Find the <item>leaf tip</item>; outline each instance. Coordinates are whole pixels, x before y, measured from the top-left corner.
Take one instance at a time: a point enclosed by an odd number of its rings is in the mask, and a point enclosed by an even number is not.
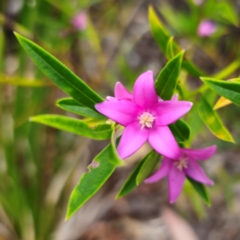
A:
[[[119,200],[117,199],[121,198],[121,194],[119,193],[115,196],[115,200]]]
[[[184,49],[182,49],[180,53],[183,54],[184,54],[186,50]],[[172,36],[172,38],[173,38],[173,37]]]
[[[153,7],[152,4],[149,4],[148,9],[149,11],[153,11]]]
[[[68,209],[64,220],[65,222],[69,220],[73,214],[68,212],[70,211]]]
[[[18,40],[20,41],[22,37],[20,34],[15,31],[13,31],[13,33]]]

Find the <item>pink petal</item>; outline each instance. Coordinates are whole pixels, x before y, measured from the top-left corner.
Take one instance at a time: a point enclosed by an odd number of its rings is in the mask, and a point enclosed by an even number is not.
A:
[[[149,134],[149,130],[147,128],[141,129],[141,125],[137,122],[135,122],[133,123],[128,125],[124,131],[119,144],[117,148],[118,153],[121,158],[124,159],[128,157],[137,151],[147,140]]]
[[[162,162],[161,166],[156,173],[155,173],[144,181],[146,183],[151,183],[156,182],[165,177],[168,173],[170,169],[171,164],[170,164],[172,160],[168,159],[169,158],[164,158]]]
[[[121,100],[125,99],[126,100],[131,100],[133,99],[133,95],[124,87],[122,83],[118,82],[117,82],[115,86],[114,92],[114,96],[118,99]]]
[[[202,169],[195,160],[191,160],[191,158],[188,162],[188,166],[186,170],[185,171],[188,176],[197,181],[205,184],[212,185],[214,184],[212,180],[208,178]]]
[[[102,114],[115,121],[120,124],[124,126],[126,126],[131,123],[138,120],[137,118],[139,110],[138,106],[132,102],[126,100],[122,100],[120,101],[105,101],[101,103],[95,105],[95,108]]]
[[[170,203],[174,203],[176,201],[180,194],[184,183],[184,181],[186,177],[184,172],[177,169],[173,164],[175,163],[172,163],[172,166],[168,176],[169,192],[169,197]]]
[[[189,157],[194,159],[197,160],[205,160],[209,159],[212,155],[214,155],[217,149],[217,146],[215,145],[201,149],[195,149],[197,150],[191,149],[184,149],[183,147],[182,152],[184,153],[189,156]]]
[[[174,94],[171,99],[171,101],[178,101],[178,94]]]
[[[147,110],[152,107],[152,106],[158,102],[158,99],[154,85],[153,72],[151,71],[147,71],[139,76],[134,85],[133,98],[135,103],[144,108]]]
[[[106,96],[106,100],[109,101],[118,101],[118,99],[114,97],[110,96]]]
[[[165,126],[170,124],[174,122],[180,118],[190,110],[192,106],[192,104],[191,102],[183,101],[175,101],[171,100],[169,101],[162,101],[155,105],[151,112],[156,116],[157,116],[155,120],[155,124],[159,126]]]
[[[167,158],[178,160],[181,155],[181,151],[175,139],[170,130],[167,126],[155,126],[155,127],[151,129],[149,136],[149,140],[148,138],[150,144],[156,151],[164,156],[169,157]]]

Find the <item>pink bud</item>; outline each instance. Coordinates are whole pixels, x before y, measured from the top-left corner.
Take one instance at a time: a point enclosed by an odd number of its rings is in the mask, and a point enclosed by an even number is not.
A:
[[[198,27],[198,28],[197,32],[198,36],[203,37],[207,37],[212,35],[217,29],[217,27],[215,23],[211,21],[207,20],[202,20],[204,21],[201,21]]]
[[[81,12],[79,13],[73,17],[72,22],[72,23],[76,29],[80,30],[84,30],[87,26],[87,16],[85,12]]]

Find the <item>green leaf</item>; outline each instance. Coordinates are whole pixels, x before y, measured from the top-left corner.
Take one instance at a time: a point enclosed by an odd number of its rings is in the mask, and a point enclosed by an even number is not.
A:
[[[213,78],[218,79],[223,79],[228,77],[238,69],[239,69],[240,65],[240,60],[238,59],[232,62],[223,69],[215,74],[214,74]],[[201,76],[203,76],[202,74]]]
[[[188,143],[190,143],[195,139],[197,134],[201,131],[203,126],[203,122],[200,117],[198,113],[198,109],[197,104],[195,106],[194,104],[191,110],[191,114],[187,115],[186,120],[190,129],[190,135],[188,141]]]
[[[144,181],[152,172],[156,166],[159,161],[159,153],[152,151],[147,157],[142,166],[137,176],[136,180],[136,184],[138,185]]]
[[[217,114],[208,103],[202,95],[202,97],[198,104],[198,111],[199,115],[202,120],[213,134],[220,139],[226,141],[235,143],[233,138],[227,129],[224,125],[221,120]]]
[[[212,78],[202,77],[201,80],[209,87],[220,95],[230,100],[234,103],[238,105],[240,105],[240,83],[236,78],[236,81],[229,81],[219,80]]]
[[[199,195],[207,204],[208,205],[209,205],[210,207],[211,203],[209,196],[205,187],[202,183],[198,182],[193,179],[189,177],[187,177],[187,178],[192,185],[193,187]]]
[[[167,50],[167,46],[170,36],[164,28],[163,25],[155,12],[152,6],[149,6],[149,21],[152,34],[155,40],[159,47],[164,53],[166,56]]]
[[[97,140],[103,140],[108,139],[110,138],[112,133],[112,129],[111,125],[107,124],[100,124],[93,126],[82,120],[67,117],[59,115],[49,114],[45,114],[47,115],[41,115],[35,116],[30,118],[31,121],[41,123],[58,129],[76,134]]]
[[[228,2],[221,2],[217,4],[215,4],[215,18],[221,21],[221,20],[225,22],[226,23],[230,23],[236,26],[238,25],[238,16],[235,10],[232,5]]]
[[[189,61],[185,60],[183,60],[182,63],[182,69],[186,70],[187,72],[193,76],[198,77],[206,75],[203,71],[198,68],[195,64]]]
[[[184,52],[185,51],[182,51],[169,61],[159,74],[155,83],[155,86],[157,93],[163,100],[167,100],[171,99],[172,96],[176,87],[178,78],[180,72],[182,60]]]
[[[161,21],[154,10],[152,6],[149,6],[149,10],[148,12],[149,16],[149,20],[151,31],[152,34],[157,44],[162,51],[168,59],[171,59],[171,55],[169,55],[169,45],[168,47],[171,37],[171,36],[164,27],[163,23]],[[206,75],[205,74],[205,73],[198,68],[195,64],[187,60],[183,60],[182,64],[182,68],[184,69],[190,74],[197,77]],[[181,49],[180,48],[175,41],[172,40],[172,50],[174,54],[178,53]]]
[[[153,159],[153,163],[150,164],[152,165],[148,167],[148,171],[147,169],[146,172],[142,168],[147,166],[145,164],[146,160],[148,163],[152,157],[155,157],[155,152],[153,151],[147,155],[140,161],[132,172],[127,179],[117,195],[116,198],[119,198],[126,195],[136,188],[141,181],[144,180],[143,177],[144,176],[148,175],[150,170],[153,166],[154,165],[155,161],[155,159]],[[138,181],[137,179],[138,177]]]
[[[45,75],[51,79],[59,88],[71,96],[76,100],[83,105],[92,109],[96,111],[94,105],[102,101],[102,98],[95,92],[82,80],[78,77],[59,61],[49,53],[31,41],[27,39],[16,33],[15,34],[18,40],[21,45],[32,59]]]
[[[75,100],[71,98],[65,98],[58,100],[56,105],[62,109],[79,115],[82,116],[90,118],[103,120],[107,120],[107,118],[99,113],[89,108],[82,105],[78,102]]]
[[[115,157],[114,148],[111,143],[101,152],[97,155],[89,167],[89,172],[83,174],[79,182],[72,191],[69,202],[66,217],[68,219],[79,209],[98,191],[111,175],[114,171],[117,166],[119,165],[121,160],[117,157]]]
[[[178,143],[179,142],[183,142],[189,139],[190,133],[190,129],[188,125],[182,120],[179,120],[177,121],[173,124],[169,125],[169,127],[175,137]]]
[[[173,37],[170,37],[169,42],[168,40],[166,51],[166,55],[170,58],[168,59],[172,59],[174,56],[174,50],[173,46],[174,42],[173,41]]]
[[[139,162],[128,178],[125,182],[124,184],[117,195],[116,198],[119,198],[126,195],[136,188],[137,187],[136,178],[144,162],[145,158],[143,160]]]
[[[44,80],[40,80],[34,79],[35,80],[23,78],[18,76],[12,77],[10,77],[6,75],[0,74],[0,84],[6,84],[19,86],[26,87],[40,87],[51,86],[53,85],[52,82]]]

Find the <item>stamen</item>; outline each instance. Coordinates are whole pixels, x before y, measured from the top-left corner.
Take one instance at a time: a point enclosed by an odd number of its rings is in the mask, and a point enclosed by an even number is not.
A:
[[[181,158],[181,159],[175,162],[174,164],[177,169],[181,171],[184,169],[188,168],[188,159],[186,158]]]
[[[141,121],[138,122],[141,124],[141,129],[145,128],[143,127],[152,128],[154,120],[155,120],[155,117],[151,114],[147,112],[145,112],[139,117],[137,118]]]

